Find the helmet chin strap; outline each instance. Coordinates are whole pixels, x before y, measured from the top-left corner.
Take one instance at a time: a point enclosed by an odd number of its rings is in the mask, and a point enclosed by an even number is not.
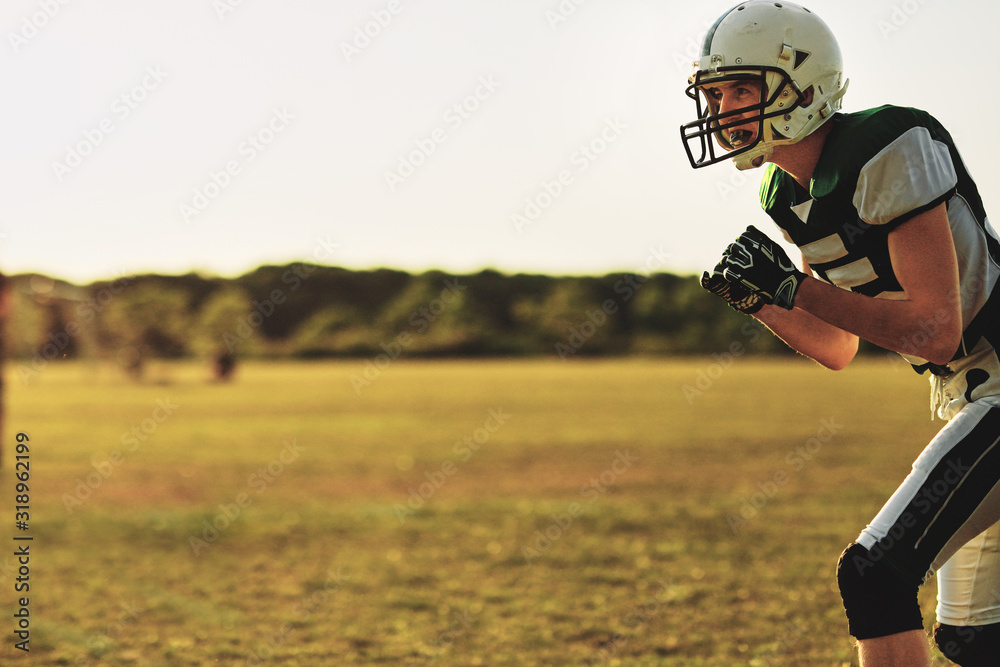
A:
[[[752,150],[732,158],[734,165],[740,170],[746,170],[758,168],[770,159],[773,153],[773,145],[763,142],[759,146]]]

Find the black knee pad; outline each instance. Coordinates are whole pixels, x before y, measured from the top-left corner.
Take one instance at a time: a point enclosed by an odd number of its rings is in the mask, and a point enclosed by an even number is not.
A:
[[[837,579],[849,623],[850,634],[859,640],[886,636],[902,632],[924,628],[917,595],[919,584],[906,583],[901,574],[890,565],[882,553],[876,556],[855,542],[844,551],[838,564]]]
[[[1000,623],[996,624],[971,626],[956,626],[940,624],[936,625],[934,631],[935,642],[944,656],[961,667],[995,667],[1000,661]]]

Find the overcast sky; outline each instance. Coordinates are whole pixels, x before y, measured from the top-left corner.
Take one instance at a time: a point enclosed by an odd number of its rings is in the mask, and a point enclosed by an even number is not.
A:
[[[772,229],[755,198],[761,171],[739,173],[729,163],[692,171],[680,143],[678,125],[693,119],[695,109],[682,90],[706,27],[734,4],[731,0],[287,0],[5,0],[0,11],[0,83],[6,93],[0,219],[0,269],[10,272],[38,271],[80,282],[136,272],[239,274],[260,264],[308,260],[353,268],[441,269],[462,274],[489,267],[508,272],[597,274],[648,269],[690,273],[712,266],[722,248],[749,223]],[[805,3],[839,34],[851,87],[844,101],[847,112],[890,103],[926,108],[950,127],[991,211],[1000,210],[997,167],[995,32],[1000,10],[989,1],[818,0]]]

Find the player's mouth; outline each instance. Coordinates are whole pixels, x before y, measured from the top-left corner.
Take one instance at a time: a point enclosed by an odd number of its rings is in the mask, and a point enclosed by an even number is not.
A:
[[[752,140],[754,136],[754,132],[747,129],[736,128],[730,131],[729,138],[729,142],[732,147],[736,149],[749,144]]]

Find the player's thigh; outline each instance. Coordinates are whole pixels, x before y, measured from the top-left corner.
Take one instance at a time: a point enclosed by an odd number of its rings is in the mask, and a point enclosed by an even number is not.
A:
[[[1000,622],[1000,523],[997,523],[962,546],[937,572],[938,599],[937,618],[940,623],[957,626],[976,626]]]
[[[967,406],[942,429],[917,458],[909,475],[857,540],[879,558],[884,557],[909,581],[918,584],[939,568],[966,543],[1000,520],[1000,409],[985,400]]]

